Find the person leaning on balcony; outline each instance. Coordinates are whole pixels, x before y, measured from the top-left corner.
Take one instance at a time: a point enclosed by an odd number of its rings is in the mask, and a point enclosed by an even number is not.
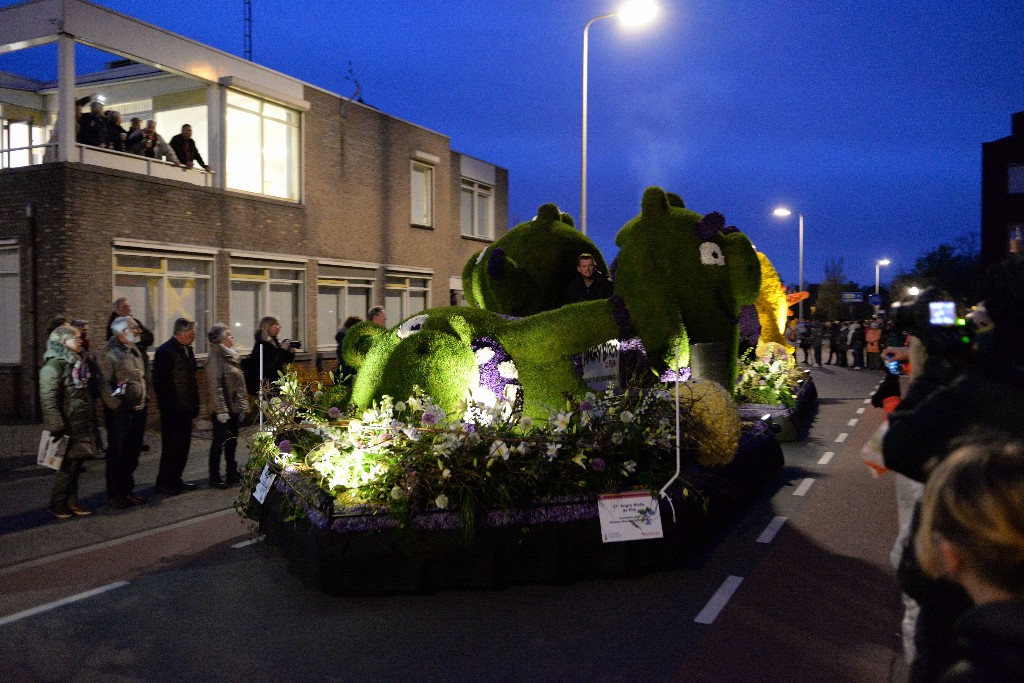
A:
[[[146,126],[131,134],[128,139],[129,151],[135,154],[156,159],[164,159],[177,166],[181,165],[177,156],[174,151],[156,131],[156,121],[147,119]]]
[[[122,127],[122,118],[120,113],[109,109],[106,114],[108,129],[109,148],[116,151],[123,152],[127,152],[127,146],[128,132]]]
[[[200,154],[192,137],[192,127],[188,124],[184,124],[181,129],[180,133],[171,138],[170,145],[181,164],[188,168],[194,168],[196,164],[209,173],[213,172],[205,162]]]
[[[103,104],[97,100],[90,103],[90,112],[82,114],[79,119],[79,128],[76,141],[81,144],[104,148],[109,147],[109,126],[103,110]]]

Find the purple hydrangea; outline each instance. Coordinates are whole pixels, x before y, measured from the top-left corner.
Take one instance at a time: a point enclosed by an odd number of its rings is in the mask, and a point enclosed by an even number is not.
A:
[[[341,410],[336,406],[332,406],[328,411],[328,415],[331,419],[335,419],[339,418],[341,414]]]
[[[721,233],[725,225],[725,220],[723,215],[718,212],[710,212],[701,219],[695,227],[696,232],[702,240],[709,240],[717,233]]]
[[[592,469],[597,472],[605,472],[606,464],[603,458],[598,457],[592,459],[591,462]]]
[[[614,294],[609,300],[613,308],[612,313],[614,321],[619,328],[622,337],[628,336],[630,326],[631,318],[624,299],[621,295]]]
[[[279,451],[283,453],[292,453],[292,445],[290,441],[286,439],[284,439],[277,444]]]

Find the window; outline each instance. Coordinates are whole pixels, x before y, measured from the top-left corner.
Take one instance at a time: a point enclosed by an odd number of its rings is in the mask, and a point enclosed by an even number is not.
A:
[[[254,337],[260,318],[271,314],[280,321],[281,329],[278,335],[279,340],[288,339],[301,340],[302,324],[302,295],[305,272],[305,267],[292,263],[235,260],[231,264],[230,304],[232,332],[240,348],[249,349],[254,346]]]
[[[0,318],[5,322],[0,327],[0,363],[11,363],[16,364],[20,362],[21,337],[20,306],[19,251],[17,246],[0,246]]]
[[[320,264],[319,271],[317,302],[318,313],[317,320],[317,344],[320,349],[332,349],[336,347],[335,334],[348,317],[355,316],[364,319],[375,298],[373,294],[376,273],[370,269],[344,267]]]
[[[1008,231],[1008,255],[1018,255],[1024,252],[1024,224],[1010,224]]]
[[[1024,194],[1024,164],[1012,164],[1008,166],[1008,194]]]
[[[28,122],[11,121],[4,119],[0,119],[0,168],[13,168],[42,163],[45,147],[41,146],[46,144],[44,128]]]
[[[433,227],[433,166],[414,161],[411,165],[411,221],[412,225],[424,227]]]
[[[467,179],[463,179],[461,189],[461,234],[465,236],[488,239],[493,239],[493,188]]]
[[[234,91],[228,90],[227,95],[226,126],[226,184],[228,188],[299,201],[299,172],[300,166],[299,123],[300,117],[298,112]]]
[[[390,274],[386,276],[385,293],[385,307],[389,324],[393,326],[403,320],[430,307],[430,293],[431,279],[425,275],[410,275]]]
[[[183,124],[189,124],[192,129],[192,138],[195,143],[199,153],[207,164],[211,163],[211,156],[208,145],[208,117],[206,104],[198,106],[183,107],[157,112],[155,116],[158,131],[169,144],[174,136],[180,134]],[[129,124],[124,122],[122,125],[127,128]]]
[[[154,333],[157,345],[172,337],[174,320],[181,317],[196,321],[196,337],[193,347],[196,353],[206,353],[208,349],[206,333],[211,323],[212,311],[212,278],[213,262],[211,257],[141,251],[115,250],[114,255],[114,298],[127,297],[132,305],[132,314]]]

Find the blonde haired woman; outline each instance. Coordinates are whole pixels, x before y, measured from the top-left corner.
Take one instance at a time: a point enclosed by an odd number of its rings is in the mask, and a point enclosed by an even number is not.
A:
[[[938,678],[942,683],[1024,681],[1024,442],[1003,440],[977,443],[958,449],[938,466],[928,480],[922,500],[921,524],[915,538],[915,548],[922,571],[934,578],[944,577],[962,586],[970,596],[975,605],[957,621],[955,663]]]
[[[259,360],[262,347],[263,370],[262,376],[265,381],[277,381],[279,373],[292,361],[296,352],[290,339],[279,341],[277,336],[281,328],[279,320],[273,316],[264,316],[260,321],[255,335],[255,342],[252,352],[253,356]]]

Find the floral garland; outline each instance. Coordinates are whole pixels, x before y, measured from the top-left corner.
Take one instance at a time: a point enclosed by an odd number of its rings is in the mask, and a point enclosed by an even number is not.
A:
[[[767,352],[763,357],[759,357],[749,348],[740,359],[739,366],[740,370],[734,395],[738,403],[778,405],[792,408],[796,405],[798,387],[809,372],[797,368],[782,346],[777,344],[770,344]]]

